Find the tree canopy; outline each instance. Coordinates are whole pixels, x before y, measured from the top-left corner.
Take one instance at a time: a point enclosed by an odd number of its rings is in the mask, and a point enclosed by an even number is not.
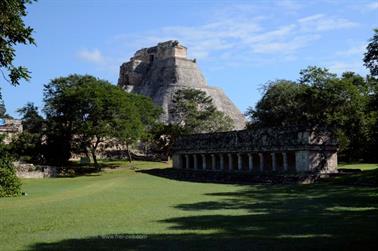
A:
[[[10,152],[18,159],[25,161],[39,164],[45,162],[44,153],[45,151],[43,143],[43,139],[45,131],[45,121],[43,117],[39,114],[38,108],[32,103],[28,103],[23,107],[17,110],[21,116],[23,128],[23,132],[10,144]]]
[[[65,152],[63,161],[69,159],[69,153],[74,149],[87,153],[91,153],[93,160],[97,166],[96,151],[100,143],[107,139],[115,138],[126,143],[131,143],[141,138],[146,133],[146,129],[152,122],[156,120],[159,114],[159,110],[153,105],[150,99],[134,94],[130,94],[106,81],[98,79],[91,76],[71,75],[69,76],[55,79],[45,86],[44,99],[45,103],[44,112],[46,113],[48,142],[46,143],[52,145],[55,153]],[[56,154],[51,154],[52,159],[57,158]]]
[[[278,80],[269,82],[266,84],[263,96],[254,108],[250,107],[247,112],[250,121],[248,127],[250,129],[257,127],[306,126],[307,127],[325,127],[336,133],[340,143],[341,156],[347,156],[352,159],[356,159],[365,157],[370,154],[372,150],[370,142],[374,140],[371,132],[375,130],[374,126],[377,120],[377,117],[373,110],[368,108],[372,98],[371,83],[355,73],[349,72],[344,73],[340,78],[330,72],[326,69],[312,66],[300,71],[300,77],[298,81]]]
[[[210,132],[227,131],[233,129],[233,122],[230,117],[219,111],[216,108],[211,97],[204,92],[200,90],[189,88],[176,90],[172,101],[173,105],[170,109],[173,121],[172,123],[183,128],[188,133],[197,133]]]
[[[2,0],[0,3],[0,53],[0,71],[2,72],[3,78],[13,85],[18,85],[21,79],[30,80],[30,73],[27,68],[20,66],[14,66],[15,52],[15,46],[19,44],[36,44],[32,36],[33,29],[25,24],[22,18],[27,15],[26,6],[34,1],[32,0]]]
[[[177,137],[186,134],[226,131],[234,129],[233,120],[222,112],[217,110],[211,97],[204,92],[200,90],[189,88],[185,89],[180,89],[175,92],[169,112],[170,111],[172,121],[169,125],[159,124],[154,127],[152,131],[154,144],[157,150],[167,157],[171,155],[171,148]]]

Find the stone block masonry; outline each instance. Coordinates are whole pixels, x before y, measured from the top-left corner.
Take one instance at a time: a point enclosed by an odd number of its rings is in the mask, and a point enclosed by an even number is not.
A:
[[[21,120],[9,119],[0,119],[1,123],[0,124],[0,135],[5,135],[4,142],[6,144],[8,144],[23,131],[23,128]]]
[[[311,129],[295,128],[266,128],[255,130],[246,130],[226,132],[189,135],[178,138],[173,147],[173,167],[177,169],[216,171],[221,172],[270,173],[333,173],[337,172],[337,153],[338,145],[336,140],[332,134],[325,130],[315,128]]]

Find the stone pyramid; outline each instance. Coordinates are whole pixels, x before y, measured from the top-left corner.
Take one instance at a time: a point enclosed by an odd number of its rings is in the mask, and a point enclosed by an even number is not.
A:
[[[212,97],[215,106],[221,111],[228,115],[234,122],[234,128],[237,130],[245,128],[245,118],[234,104],[225,94],[222,89],[208,86],[205,78],[197,66],[196,61],[187,58],[187,48],[183,46],[177,41],[170,41],[160,43],[156,46],[148,48],[141,49],[136,52],[129,62],[123,63],[120,68],[120,74],[118,84],[127,91],[151,97],[154,103],[162,107],[163,113],[161,117],[161,121],[167,123],[171,122],[172,117],[169,113],[172,103],[173,96],[176,90],[184,88],[192,88],[202,90]]]

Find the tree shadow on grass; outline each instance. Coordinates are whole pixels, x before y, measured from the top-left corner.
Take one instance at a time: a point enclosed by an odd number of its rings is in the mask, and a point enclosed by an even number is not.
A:
[[[220,172],[208,171],[200,170],[202,171],[184,170],[179,170],[172,168],[153,168],[155,169],[140,170],[136,171],[142,173],[165,178],[173,180],[206,183],[212,183],[235,184],[284,184],[297,183],[306,178],[306,176],[299,175],[295,174],[285,174],[260,173],[238,172]]]
[[[84,239],[70,239],[55,243],[39,243],[27,250],[40,250],[44,251],[63,250],[145,250],[157,251],[160,250],[164,251],[169,250],[358,250],[374,250],[374,245],[370,244],[361,247],[364,243],[347,241],[338,243],[330,242],[328,236],[296,237],[284,237],[273,238],[257,236],[231,236],[222,234],[214,235],[182,234],[156,234],[152,235],[130,234],[124,234],[120,235],[109,235],[98,237],[91,237]]]
[[[228,172],[198,171],[169,168],[153,168],[155,169],[140,170],[136,171],[142,173],[174,180],[207,183],[239,184],[291,184],[319,182],[337,185],[363,186],[378,187],[378,169],[370,170],[361,172],[340,172],[340,173],[324,175],[326,177],[322,177],[316,173],[312,174],[280,173],[273,173]]]
[[[377,245],[378,200],[377,189],[369,187],[353,187],[322,184],[313,185],[241,185],[239,190],[233,192],[207,193],[208,200],[192,203],[173,205],[173,207],[186,212],[190,216],[180,217],[173,217],[159,221],[159,223],[167,224],[167,234],[147,234],[143,233],[135,234],[125,233],[102,236],[95,236],[82,239],[69,239],[51,243],[35,243],[29,250],[176,250],[357,250],[374,250]]]

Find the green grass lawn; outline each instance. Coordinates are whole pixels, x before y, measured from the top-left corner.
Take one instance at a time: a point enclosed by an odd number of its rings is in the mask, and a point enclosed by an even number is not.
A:
[[[338,168],[353,169],[361,169],[363,171],[369,170],[373,170],[378,168],[378,164],[370,164],[363,163],[359,164],[340,164],[339,163]]]
[[[16,198],[0,198],[0,250],[193,250],[280,250],[284,249],[299,250],[325,249],[330,250],[355,250],[374,249],[378,244],[377,238],[378,206],[378,189],[374,187],[335,185],[324,183],[308,185],[238,185],[188,182],[158,177],[142,171],[146,169],[168,167],[162,163],[140,162],[130,164],[102,162],[108,165],[122,165],[122,169],[107,170],[102,173],[70,178],[57,178],[38,180],[23,180],[23,190],[29,195]]]

